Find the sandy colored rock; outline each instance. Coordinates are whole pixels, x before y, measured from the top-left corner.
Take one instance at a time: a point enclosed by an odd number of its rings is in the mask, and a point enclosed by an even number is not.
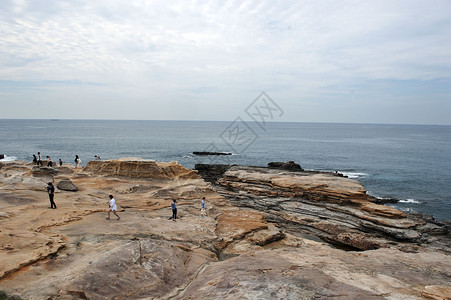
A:
[[[451,300],[451,286],[441,286],[434,285],[430,286],[426,286],[422,292],[421,295],[426,298],[428,299],[441,300]]]
[[[121,159],[110,165],[93,165],[91,170],[72,169],[72,172],[38,175],[32,173],[32,165],[18,162],[2,166],[0,174],[0,290],[27,299],[328,299],[421,299],[425,297],[445,297],[451,276],[449,233],[443,225],[407,216],[396,219],[385,215],[379,207],[362,209],[368,202],[360,196],[358,185],[349,184],[350,193],[336,187],[328,190],[320,186],[299,192],[293,182],[282,187],[266,180],[271,173],[248,171],[246,181],[233,181],[238,177],[225,178],[225,185],[217,186],[203,181],[197,174],[173,162],[136,167],[139,159]],[[57,183],[67,177],[80,189],[76,194],[57,190],[54,198],[59,209],[50,209],[44,178],[51,175]],[[105,220],[109,193],[116,197],[120,220]],[[171,221],[170,202],[177,198],[179,220]],[[202,196],[207,198],[207,215],[202,219],[199,209]],[[374,249],[367,251],[346,251],[336,248],[338,242],[348,247]],[[300,198],[296,195],[324,191],[323,195]]]
[[[89,172],[104,175],[108,175],[123,176],[144,178],[161,179],[200,179],[196,171],[186,169],[176,162],[164,163],[158,163],[154,161],[137,159],[132,161],[128,160],[112,160],[102,161],[98,160],[94,161],[89,161],[87,165],[83,170],[83,172]]]
[[[238,206],[264,212],[267,219],[278,223],[279,227],[297,231],[301,234],[313,235],[341,247],[349,247],[362,250],[370,250],[385,247],[392,247],[393,243],[402,241],[419,242],[426,240],[441,243],[433,237],[435,231],[448,232],[443,226],[434,229],[432,224],[427,227],[422,219],[407,218],[405,213],[391,207],[374,203],[374,198],[368,196],[362,185],[358,181],[327,173],[311,172],[291,172],[259,167],[253,167],[231,166],[217,182],[216,188],[220,194]]]

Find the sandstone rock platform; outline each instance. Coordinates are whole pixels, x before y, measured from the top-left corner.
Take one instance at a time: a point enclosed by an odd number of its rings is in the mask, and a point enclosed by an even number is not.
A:
[[[265,168],[229,167],[214,184],[204,181],[195,171],[187,169],[175,162],[163,163],[133,159],[89,162],[86,168],[67,171],[37,170],[30,164],[19,162],[2,164],[0,172],[0,290],[27,299],[344,299],[447,299],[451,286],[450,236],[447,228],[442,224],[407,215],[390,207],[376,204],[367,197],[363,186],[351,179],[313,172],[296,172]],[[48,181],[58,182],[66,178],[78,187],[78,191],[55,190],[55,199],[58,209],[48,209],[49,203],[45,188]],[[116,197],[120,220],[105,220],[109,193]],[[170,201],[177,199],[179,220],[171,221]],[[206,216],[202,217],[199,210],[202,197],[206,197]]]

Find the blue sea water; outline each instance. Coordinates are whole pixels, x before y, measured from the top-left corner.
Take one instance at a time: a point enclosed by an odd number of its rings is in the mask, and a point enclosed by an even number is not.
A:
[[[266,166],[271,161],[294,161],[301,164],[304,169],[330,171],[336,170],[360,181],[372,196],[387,198],[396,198],[402,200],[394,206],[402,210],[429,214],[440,220],[451,220],[451,126],[401,125],[304,123],[266,123],[263,128],[254,123],[236,124],[229,122],[191,121],[120,121],[98,120],[0,120],[0,154],[7,155],[6,160],[13,159],[31,161],[32,155],[40,151],[43,157],[50,155],[55,162],[60,158],[65,162],[73,163],[76,153],[80,156],[84,164],[98,155],[105,159],[125,157],[138,157],[164,161],[177,161],[186,167],[193,168],[196,163],[234,163],[244,165]],[[218,157],[200,157],[192,155],[193,151],[230,151],[235,155]]]

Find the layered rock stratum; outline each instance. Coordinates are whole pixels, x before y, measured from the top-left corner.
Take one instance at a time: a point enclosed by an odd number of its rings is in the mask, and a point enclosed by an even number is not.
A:
[[[120,160],[92,161],[83,169],[76,169],[69,165],[53,168],[39,168],[23,162],[11,162],[0,166],[0,290],[27,299],[335,299],[449,299],[451,284],[450,235],[446,224],[401,212],[391,207],[377,204],[357,181],[330,174],[282,169],[233,166],[198,166],[199,172],[187,169],[175,162],[166,163],[129,158]],[[110,193],[116,197],[120,220],[105,220]],[[48,209],[49,201],[45,188],[48,182],[63,183],[55,193],[56,209]],[[179,220],[172,222],[170,204],[173,199],[177,199]],[[200,210],[201,197],[206,197],[206,216],[202,218]]]

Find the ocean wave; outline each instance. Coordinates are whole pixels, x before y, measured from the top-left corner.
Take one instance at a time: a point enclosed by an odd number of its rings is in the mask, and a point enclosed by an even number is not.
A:
[[[405,203],[416,204],[420,204],[421,202],[414,199],[407,199],[403,200],[399,200],[400,203]]]
[[[356,179],[362,177],[370,175],[366,173],[354,172],[343,172],[339,171],[339,173],[344,174],[342,175],[346,176],[351,179]]]
[[[17,160],[17,157],[12,156],[8,156],[4,155],[6,156],[2,159],[0,159],[0,162],[4,162],[13,161]]]

